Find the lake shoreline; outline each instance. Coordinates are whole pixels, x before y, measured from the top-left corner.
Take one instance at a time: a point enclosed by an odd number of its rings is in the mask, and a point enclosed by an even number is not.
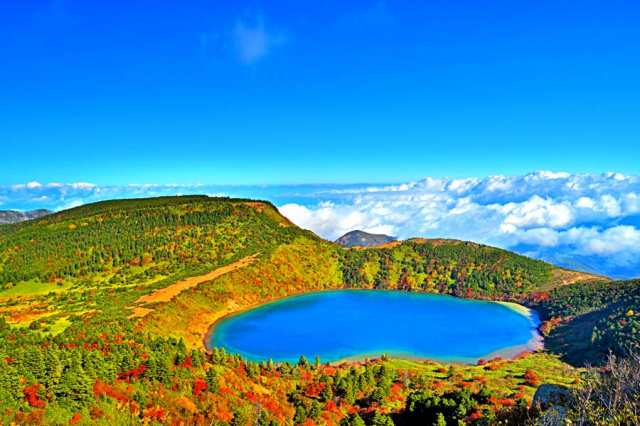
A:
[[[450,364],[464,364],[468,365],[476,363],[480,359],[492,359],[498,357],[508,359],[516,358],[524,353],[536,352],[544,349],[543,339],[538,329],[540,323],[537,313],[531,309],[516,303],[483,299],[470,299],[436,293],[408,292],[418,295],[444,297],[457,299],[461,301],[475,301],[496,303],[528,319],[533,323],[531,339],[526,343],[503,348],[489,353],[484,356],[477,358],[444,359],[436,356],[432,357],[416,356],[409,353],[400,353],[393,350],[350,356],[325,363],[335,365],[347,362],[361,362],[371,359],[378,359],[385,355],[393,358],[424,362],[429,361]],[[331,288],[315,291],[308,291],[298,292],[287,295],[266,300],[228,312],[216,319],[208,328],[202,339],[203,346],[208,353],[212,353],[213,347],[211,343],[217,327],[224,321],[262,307],[270,307],[274,304],[296,298],[334,292],[338,293],[347,291],[364,292],[407,293],[399,290],[384,290],[349,288]],[[255,361],[251,356],[240,354],[246,358]],[[281,361],[292,363],[293,360]]]

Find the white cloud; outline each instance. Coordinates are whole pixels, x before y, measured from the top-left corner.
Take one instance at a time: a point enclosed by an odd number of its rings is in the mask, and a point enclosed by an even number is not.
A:
[[[640,246],[640,231],[632,226],[616,226],[606,229],[601,232],[594,232],[587,238],[577,241],[583,246],[586,253],[602,255],[614,255],[618,253],[625,252],[638,253]]]
[[[233,31],[233,36],[236,50],[240,61],[246,64],[254,63],[268,54],[272,48],[285,42],[282,34],[269,31],[266,29],[262,18],[258,18],[254,24],[243,21],[237,21]]]
[[[486,178],[446,179],[426,178],[422,181],[388,186],[352,188],[340,193],[343,198],[339,202],[305,206],[289,203],[280,210],[294,222],[332,240],[345,232],[355,229],[372,230],[388,229],[387,233],[403,238],[415,236],[456,238],[475,241],[507,248],[530,247],[529,253],[549,249],[564,250],[573,256],[607,256],[607,263],[618,264],[640,261],[640,231],[632,225],[620,225],[618,221],[640,215],[640,178],[616,173],[594,174],[576,174],[543,171],[520,176],[491,176]]]
[[[565,226],[571,222],[573,218],[572,207],[565,202],[558,203],[549,198],[543,198],[537,195],[533,195],[529,200],[518,203],[507,203],[500,208],[501,212],[506,215],[502,223],[507,229],[530,228],[536,226],[557,228]]]

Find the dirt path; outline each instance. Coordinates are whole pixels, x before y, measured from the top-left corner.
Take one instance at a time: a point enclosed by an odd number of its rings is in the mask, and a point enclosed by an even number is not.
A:
[[[163,288],[157,290],[147,295],[142,296],[136,300],[136,304],[166,303],[170,301],[182,292],[205,282],[210,281],[220,276],[251,264],[255,259],[257,254],[246,257],[228,265],[216,269],[206,274],[185,279]],[[133,313],[129,318],[142,318],[154,310],[146,307],[139,306],[137,307],[132,307]]]
[[[545,285],[539,289],[543,291],[548,291],[558,287],[586,281],[612,281],[609,278],[589,273],[558,268],[552,272],[552,279]]]

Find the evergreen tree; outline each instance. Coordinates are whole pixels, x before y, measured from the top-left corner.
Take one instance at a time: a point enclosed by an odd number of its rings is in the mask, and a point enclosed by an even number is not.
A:
[[[92,399],[92,385],[91,381],[87,376],[82,366],[80,355],[76,355],[71,358],[71,363],[64,368],[60,381],[55,391],[56,397],[60,398],[68,405],[77,409],[81,409],[86,403]]]
[[[372,419],[371,424],[373,426],[394,426],[394,423],[392,419],[387,415],[376,412]]]

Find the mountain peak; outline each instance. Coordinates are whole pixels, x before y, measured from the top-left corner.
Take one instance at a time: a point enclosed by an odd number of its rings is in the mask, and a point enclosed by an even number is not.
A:
[[[338,238],[335,242],[346,247],[354,247],[358,246],[365,247],[370,247],[385,244],[396,240],[396,238],[394,237],[382,234],[375,234],[369,233],[359,230],[355,230],[349,232]]]

